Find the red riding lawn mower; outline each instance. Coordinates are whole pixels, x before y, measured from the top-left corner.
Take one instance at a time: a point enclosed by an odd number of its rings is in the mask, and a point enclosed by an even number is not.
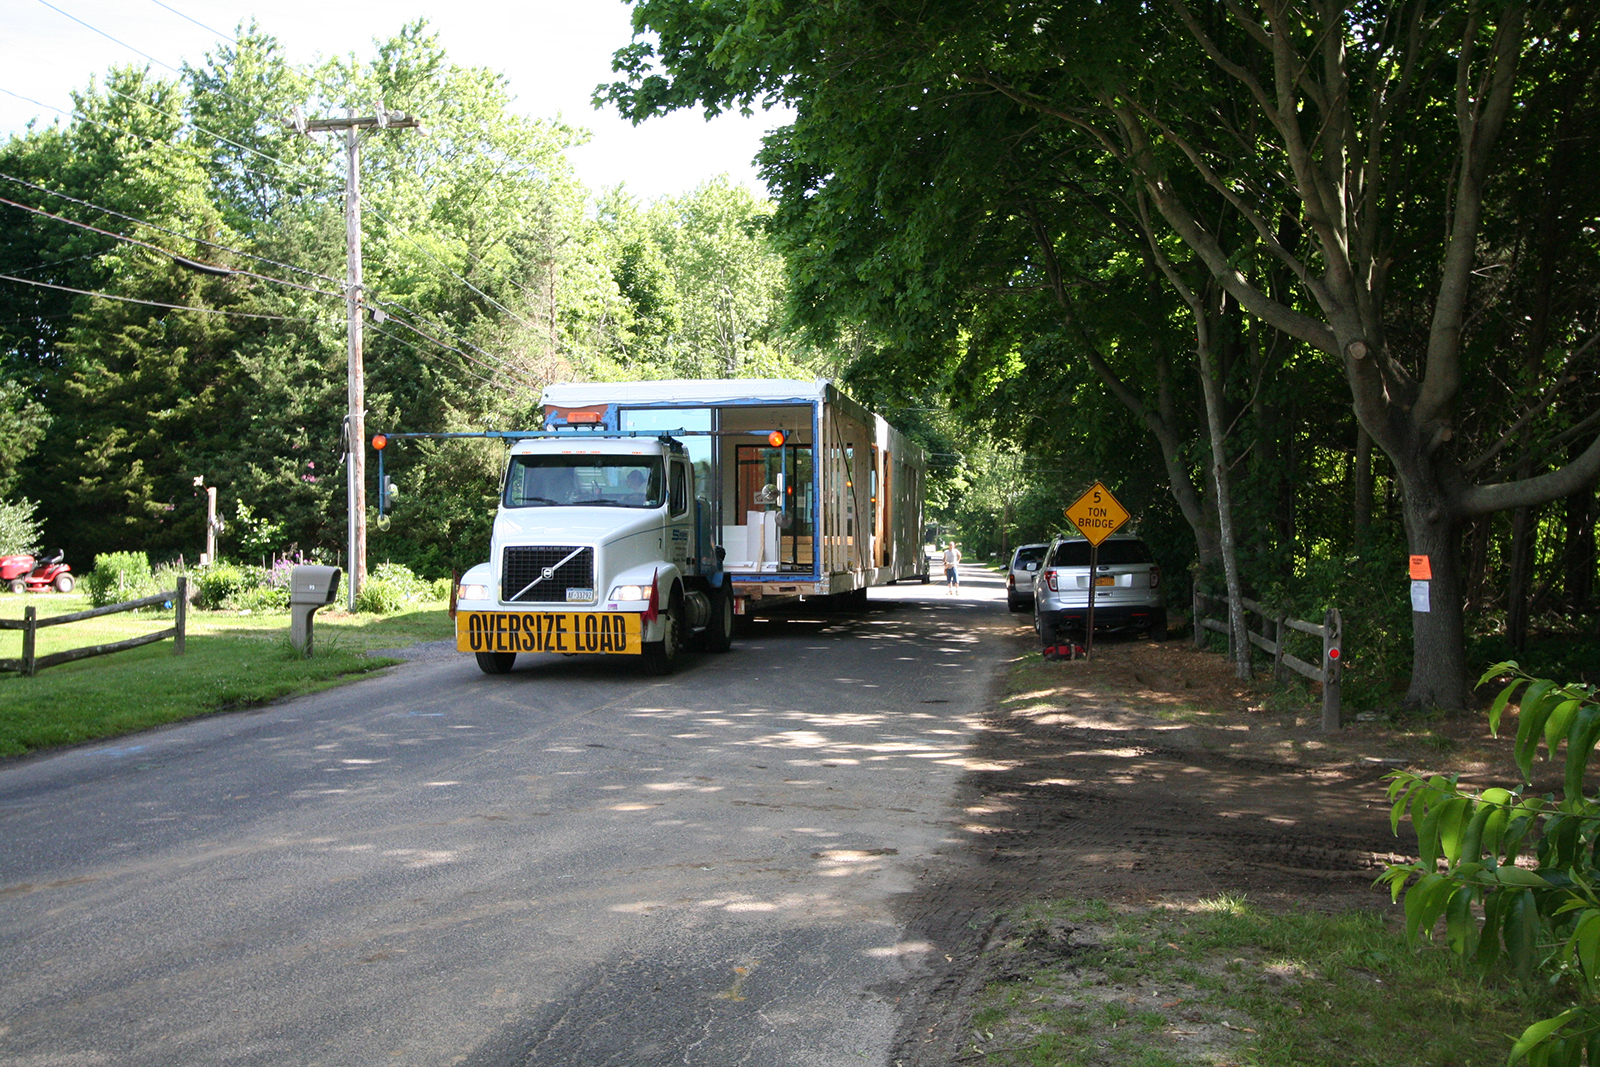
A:
[[[67,594],[74,588],[75,580],[68,565],[63,562],[64,554],[60,549],[51,554],[43,557],[27,553],[14,555],[0,556],[0,588],[8,589],[11,593],[42,592],[51,589]]]

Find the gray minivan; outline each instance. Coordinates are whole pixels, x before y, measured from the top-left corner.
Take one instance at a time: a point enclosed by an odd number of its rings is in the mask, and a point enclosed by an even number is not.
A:
[[[1006,594],[1008,608],[1012,612],[1023,612],[1031,609],[1034,601],[1034,582],[1041,563],[1049,546],[1044,543],[1019,545],[1011,557],[1007,573]]]

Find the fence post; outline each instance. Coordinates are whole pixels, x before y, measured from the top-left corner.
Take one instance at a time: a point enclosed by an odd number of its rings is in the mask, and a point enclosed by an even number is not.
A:
[[[1342,618],[1337,608],[1329,608],[1324,618],[1323,686],[1323,730],[1331,732],[1341,729],[1342,624]]]
[[[183,655],[185,651],[185,638],[187,595],[187,578],[183,575],[179,575],[176,580],[175,621],[174,655]]]
[[[36,648],[37,608],[32,605],[25,606],[21,664],[23,675],[30,677],[36,675]]]

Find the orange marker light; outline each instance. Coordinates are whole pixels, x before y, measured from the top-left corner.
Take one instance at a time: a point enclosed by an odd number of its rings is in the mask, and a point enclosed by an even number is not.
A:
[[[770,446],[776,448],[782,447],[786,440],[786,436],[784,432],[780,430],[774,430],[768,436],[768,441]]]
[[[380,451],[386,447],[387,441],[386,435],[382,434],[375,434],[372,439],[371,442],[373,448]]]

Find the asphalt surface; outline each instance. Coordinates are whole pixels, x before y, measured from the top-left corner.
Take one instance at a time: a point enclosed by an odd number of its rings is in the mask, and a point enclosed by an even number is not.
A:
[[[490,678],[453,650],[421,648],[409,663],[352,686],[248,712],[230,714],[0,766],[0,1064],[40,1067],[218,1064],[701,1065],[884,1064],[896,1030],[898,994],[924,967],[931,945],[905,936],[890,907],[941,849],[957,848],[956,782],[975,765],[968,746],[1000,661],[1016,653],[1016,625],[996,576],[964,567],[965,589],[953,598],[938,584],[875,589],[868,612],[763,624],[726,655],[695,655],[671,678],[646,678],[622,660],[523,656],[512,675]]]

